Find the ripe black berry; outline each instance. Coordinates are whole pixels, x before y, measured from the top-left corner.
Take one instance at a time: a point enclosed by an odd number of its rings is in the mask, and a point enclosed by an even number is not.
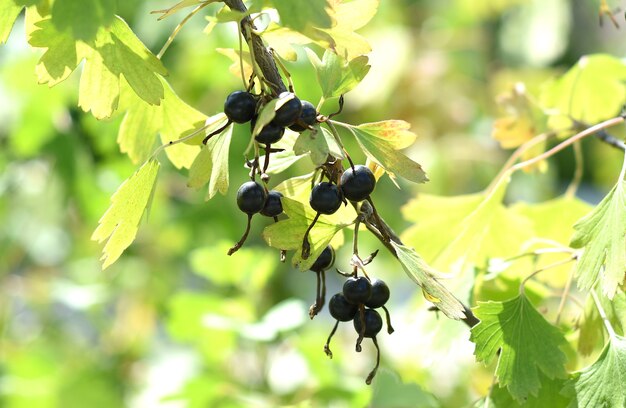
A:
[[[355,304],[361,304],[367,302],[371,295],[372,291],[372,287],[370,282],[366,277],[360,276],[355,278],[351,277],[347,279],[343,286],[343,293],[348,302]]]
[[[263,215],[269,217],[275,217],[279,215],[283,212],[281,200],[282,194],[276,190],[272,190],[267,193],[267,197],[264,206],[260,212]]]
[[[357,315],[358,307],[359,306],[349,303],[341,293],[336,293],[330,300],[328,305],[331,316],[337,320],[345,322],[352,320]]]
[[[314,186],[311,192],[309,201],[312,208],[316,211],[323,214],[333,214],[338,210],[342,202],[342,194],[339,188],[335,185],[328,182],[321,182]]]
[[[322,252],[310,268],[311,270],[316,271],[320,271],[329,269],[333,265],[334,261],[334,250],[329,244]]]
[[[375,337],[379,333],[382,328],[383,324],[382,319],[379,313],[372,309],[365,309],[364,313],[365,329],[364,333],[364,337],[371,338]],[[353,319],[354,328],[357,333],[361,333],[362,325],[360,313],[357,313]]]
[[[279,141],[283,136],[285,129],[286,128],[276,125],[273,121],[268,124],[264,126],[261,130],[258,135],[255,136],[255,140],[266,145],[275,143]],[[252,119],[251,126],[251,131],[253,131],[256,123],[256,117]]]
[[[294,97],[281,106],[275,113],[273,121],[276,125],[286,127],[292,125],[299,117],[302,110],[302,105],[300,100],[295,95]],[[285,97],[290,93],[284,92],[279,95],[279,98]]]
[[[340,185],[343,193],[346,198],[351,201],[361,201],[367,198],[373,191],[375,187],[376,181],[375,177],[372,172],[367,166],[358,165],[353,168],[355,169],[349,168],[341,175]]]
[[[237,193],[237,205],[241,211],[249,215],[254,214],[262,210],[265,204],[267,195],[265,189],[258,183],[254,181],[248,181],[241,185]]]
[[[230,120],[236,123],[245,123],[251,120],[254,116],[256,108],[256,98],[251,94],[244,91],[235,91],[228,96],[224,105],[224,112]]]
[[[302,100],[301,102],[302,106],[302,110],[299,117],[298,121],[303,123],[303,124],[311,126],[317,123],[317,112],[315,107],[308,101]],[[288,128],[297,132],[302,132],[307,128],[297,122],[292,125]]]
[[[382,307],[388,300],[390,296],[390,292],[389,288],[384,281],[377,279],[371,284],[372,290],[370,298],[365,302],[366,306],[373,309]]]

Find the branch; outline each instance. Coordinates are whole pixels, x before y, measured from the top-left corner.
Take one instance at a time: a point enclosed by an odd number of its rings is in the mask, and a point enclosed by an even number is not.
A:
[[[247,15],[240,23],[242,32],[251,50],[254,54],[255,60],[262,72],[264,77],[274,92],[278,94],[287,90],[286,86],[283,82],[273,58],[265,46],[262,39],[254,31],[255,27],[251,18]],[[378,225],[372,215],[367,219],[365,223],[367,227],[397,259],[396,252],[392,245],[384,237],[385,234],[381,235],[381,231],[385,231],[386,235],[397,244],[402,244],[401,240],[393,230],[387,225],[385,221],[379,218],[381,225]],[[242,0],[224,0],[224,2],[229,8],[246,14],[247,9]],[[466,317],[462,320],[470,327],[475,326],[479,321],[468,306],[463,305]]]
[[[622,151],[626,151],[626,143],[616,137],[609,134],[606,130],[602,129],[595,134],[595,137],[599,140],[613,147]],[[574,124],[578,131],[581,131],[585,129],[590,127],[591,125],[577,120],[573,120]]]
[[[268,84],[276,95],[288,90],[282,80],[272,56],[268,51],[261,37],[254,32],[255,28],[254,24],[250,16],[246,15],[240,22],[241,30],[250,50],[254,55],[254,59]],[[245,13],[248,11],[242,0],[224,0],[224,2],[230,9]]]

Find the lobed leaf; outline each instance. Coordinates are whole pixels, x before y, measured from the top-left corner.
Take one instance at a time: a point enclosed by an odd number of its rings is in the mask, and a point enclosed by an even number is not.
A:
[[[391,241],[399,260],[404,270],[411,279],[421,287],[427,300],[432,303],[449,318],[458,320],[465,317],[464,308],[457,298],[442,285],[436,277],[438,273],[423,260],[413,249]]]
[[[55,0],[51,12],[53,24],[61,31],[69,31],[74,39],[78,40],[89,41],[94,39],[101,27],[109,27],[114,20],[117,6],[117,0],[84,0],[80,1],[70,0]]]
[[[322,91],[323,98],[328,98],[337,97],[348,92],[358,85],[368,73],[371,67],[368,63],[369,59],[365,56],[360,56],[354,59],[347,61],[330,50],[326,50],[321,61],[311,49],[306,48],[306,50],[309,60],[316,70],[317,79]]]
[[[190,168],[189,175],[188,186],[197,189],[209,183],[206,200],[213,198],[218,191],[225,196],[229,186],[229,150],[233,129],[233,125],[231,125],[219,134],[212,137],[202,149],[193,162]]]
[[[585,249],[578,262],[577,270],[578,286],[582,289],[591,289],[599,279],[604,294],[610,298],[614,296],[618,286],[624,282],[626,271],[626,180],[620,179],[606,197],[588,214],[579,220],[574,226],[575,232],[571,240],[571,247]]]
[[[122,76],[134,92],[148,104],[159,105],[164,96],[164,89],[159,77],[167,74],[166,70],[158,59],[146,48],[122,19],[116,16],[108,28],[100,26],[93,40],[85,41],[75,38],[69,30],[60,31],[48,16],[35,23],[34,30],[30,34],[29,42],[32,46],[47,49],[36,68],[39,83],[46,83],[52,86],[64,80],[74,71],[81,60],[85,59],[85,65],[81,75],[79,91],[79,106],[86,111],[91,111],[97,119],[109,117],[117,110],[120,96]]]
[[[597,408],[622,407],[626,406],[626,362],[626,338],[617,335],[610,338],[597,360],[590,366],[575,374],[573,378],[566,384],[563,393],[574,397],[569,407],[590,408]]]
[[[0,45],[6,42],[12,30],[14,24],[21,11],[24,7],[23,5],[17,4],[10,0],[4,0],[0,2]]]
[[[611,118],[620,112],[626,98],[626,88],[624,84],[626,77],[626,64],[618,58],[604,54],[584,56],[564,75],[545,88],[541,96],[542,103],[546,109],[559,112],[549,119],[548,124],[552,129],[559,130],[571,126],[571,118],[590,124],[596,123]]]
[[[402,126],[397,125],[402,121],[391,121],[391,123],[380,122],[376,123],[368,123],[357,126],[349,126],[349,128],[354,135],[358,143],[368,158],[384,169],[393,180],[396,175],[413,182],[422,183],[429,181],[420,164],[416,162],[397,150],[396,146],[403,146],[407,139],[407,130]]]
[[[541,386],[540,371],[550,379],[564,377],[566,357],[559,346],[567,342],[559,329],[549,323],[545,319],[533,306],[523,293],[518,296],[505,302],[492,302],[480,303],[474,311],[480,322],[471,329],[470,340],[476,344],[475,354],[478,361],[488,364],[498,355],[496,374],[501,387],[506,386],[513,397],[520,401],[531,395],[537,395]]]
[[[143,165],[128,179],[121,185],[111,198],[111,205],[99,221],[99,225],[90,238],[99,242],[107,241],[103,249],[103,270],[114,263],[134,240],[138,230],[139,223],[148,205],[153,193],[160,164],[155,160],[150,160]]]

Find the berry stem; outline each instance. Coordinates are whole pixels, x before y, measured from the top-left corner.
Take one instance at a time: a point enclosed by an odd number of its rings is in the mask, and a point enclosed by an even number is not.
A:
[[[333,121],[329,120],[325,122],[338,145],[344,153],[350,165],[354,172],[354,164],[350,156],[342,142],[339,134],[335,126]]]
[[[309,316],[311,320],[316,316],[323,306],[324,300],[324,295],[322,295],[322,288],[323,270],[319,271],[315,271],[317,284],[316,291],[316,298],[315,302],[309,309]]]
[[[209,139],[218,134],[222,133],[232,122],[230,119],[226,122],[226,124],[221,127],[208,135],[203,139],[202,144],[206,145]]]
[[[375,335],[373,338],[372,336],[372,340],[377,351],[376,362],[376,364],[374,368],[369,374],[366,379],[366,385],[370,385],[377,372],[377,370],[380,364],[380,349]]]
[[[268,167],[269,167],[271,150],[271,145],[267,144],[266,143],[265,150],[265,158],[263,168],[262,174],[266,174]]]
[[[365,308],[364,304],[359,304],[359,317],[361,324],[361,329],[359,333],[359,335],[357,339],[355,349],[357,352],[361,352],[362,350],[361,344],[364,338],[365,334],[366,327],[365,314]]]
[[[318,212],[305,232],[303,239],[302,247],[302,251],[301,255],[302,259],[307,260],[310,255],[310,245],[308,241],[308,237],[311,230],[319,218],[321,214],[321,213]]]
[[[252,214],[249,214],[248,216],[246,229],[240,240],[231,248],[229,250],[227,253],[229,256],[231,255],[241,248],[245,242],[248,236],[250,230],[251,224]]]
[[[384,225],[382,221],[370,196],[369,195],[366,199],[370,205],[372,209],[374,218],[378,226],[382,236],[384,238],[385,242],[390,242],[391,240],[390,236],[388,235],[386,229],[382,227]]]
[[[387,330],[388,334],[392,334],[395,331],[391,324],[391,319],[390,314],[387,308],[383,304],[382,309],[384,310],[386,318]]]
[[[337,329],[339,324],[339,320],[337,320],[331,332],[328,337],[326,342],[324,346],[324,351],[327,356],[332,359],[333,355],[331,350],[330,349],[329,345],[331,340]]]

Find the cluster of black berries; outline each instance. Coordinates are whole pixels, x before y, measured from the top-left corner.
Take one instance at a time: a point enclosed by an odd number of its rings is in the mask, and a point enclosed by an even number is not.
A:
[[[335,213],[340,207],[342,203],[347,204],[347,200],[354,202],[359,202],[365,200],[370,200],[370,195],[374,190],[376,183],[376,179],[373,173],[367,166],[360,165],[350,167],[342,173],[339,185],[324,181],[318,183],[312,189],[309,200],[310,206],[317,212],[316,216],[307,230],[303,239],[302,256],[304,259],[308,258],[310,250],[310,245],[308,241],[308,233],[311,230],[321,214],[331,215]]]
[[[332,317],[337,320],[324,347],[326,354],[332,358],[332,353],[329,346],[332,337],[337,329],[339,322],[353,321],[354,328],[358,335],[356,343],[356,351],[361,352],[361,343],[364,338],[371,338],[377,351],[376,364],[366,379],[366,383],[370,384],[379,366],[380,360],[380,350],[377,343],[376,335],[381,331],[383,324],[381,316],[375,309],[381,308],[385,311],[388,333],[391,334],[394,330],[391,325],[389,312],[385,306],[390,296],[390,291],[385,282],[379,279],[372,281],[366,276],[350,276],[343,285],[342,293],[335,294],[329,301],[329,311]]]
[[[314,106],[308,101],[302,101],[292,93],[284,92],[279,95],[279,99],[286,99],[290,97],[275,113],[273,120],[262,128],[255,138],[257,142],[265,145],[266,153],[265,171],[269,163],[269,155],[272,151],[270,145],[279,141],[285,132],[285,126],[296,132],[301,132],[309,128],[317,122],[317,112]],[[268,190],[266,186],[254,181],[256,169],[254,167],[251,172],[252,180],[241,185],[237,193],[237,204],[240,210],[248,215],[246,230],[240,240],[227,252],[230,256],[241,247],[247,238],[250,228],[252,216],[257,213],[272,218],[276,221],[282,212],[281,193],[274,190]],[[263,102],[261,97],[245,91],[235,91],[228,96],[224,105],[224,112],[228,119],[226,125],[206,137],[202,143],[206,143],[210,137],[221,132],[232,122],[240,124],[251,122],[251,131],[254,130],[259,110]]]
[[[278,99],[286,99],[291,96],[280,108],[276,110],[273,120],[262,128],[260,132],[256,135],[255,140],[267,146],[277,142],[283,137],[286,127],[297,132],[301,132],[313,125],[317,122],[317,112],[314,106],[308,101],[302,101],[290,92],[284,92],[279,95]],[[224,105],[224,112],[230,121],[241,124],[251,122],[251,132],[256,125],[257,115],[257,109],[260,99],[251,93],[244,91],[235,91],[228,96]]]

